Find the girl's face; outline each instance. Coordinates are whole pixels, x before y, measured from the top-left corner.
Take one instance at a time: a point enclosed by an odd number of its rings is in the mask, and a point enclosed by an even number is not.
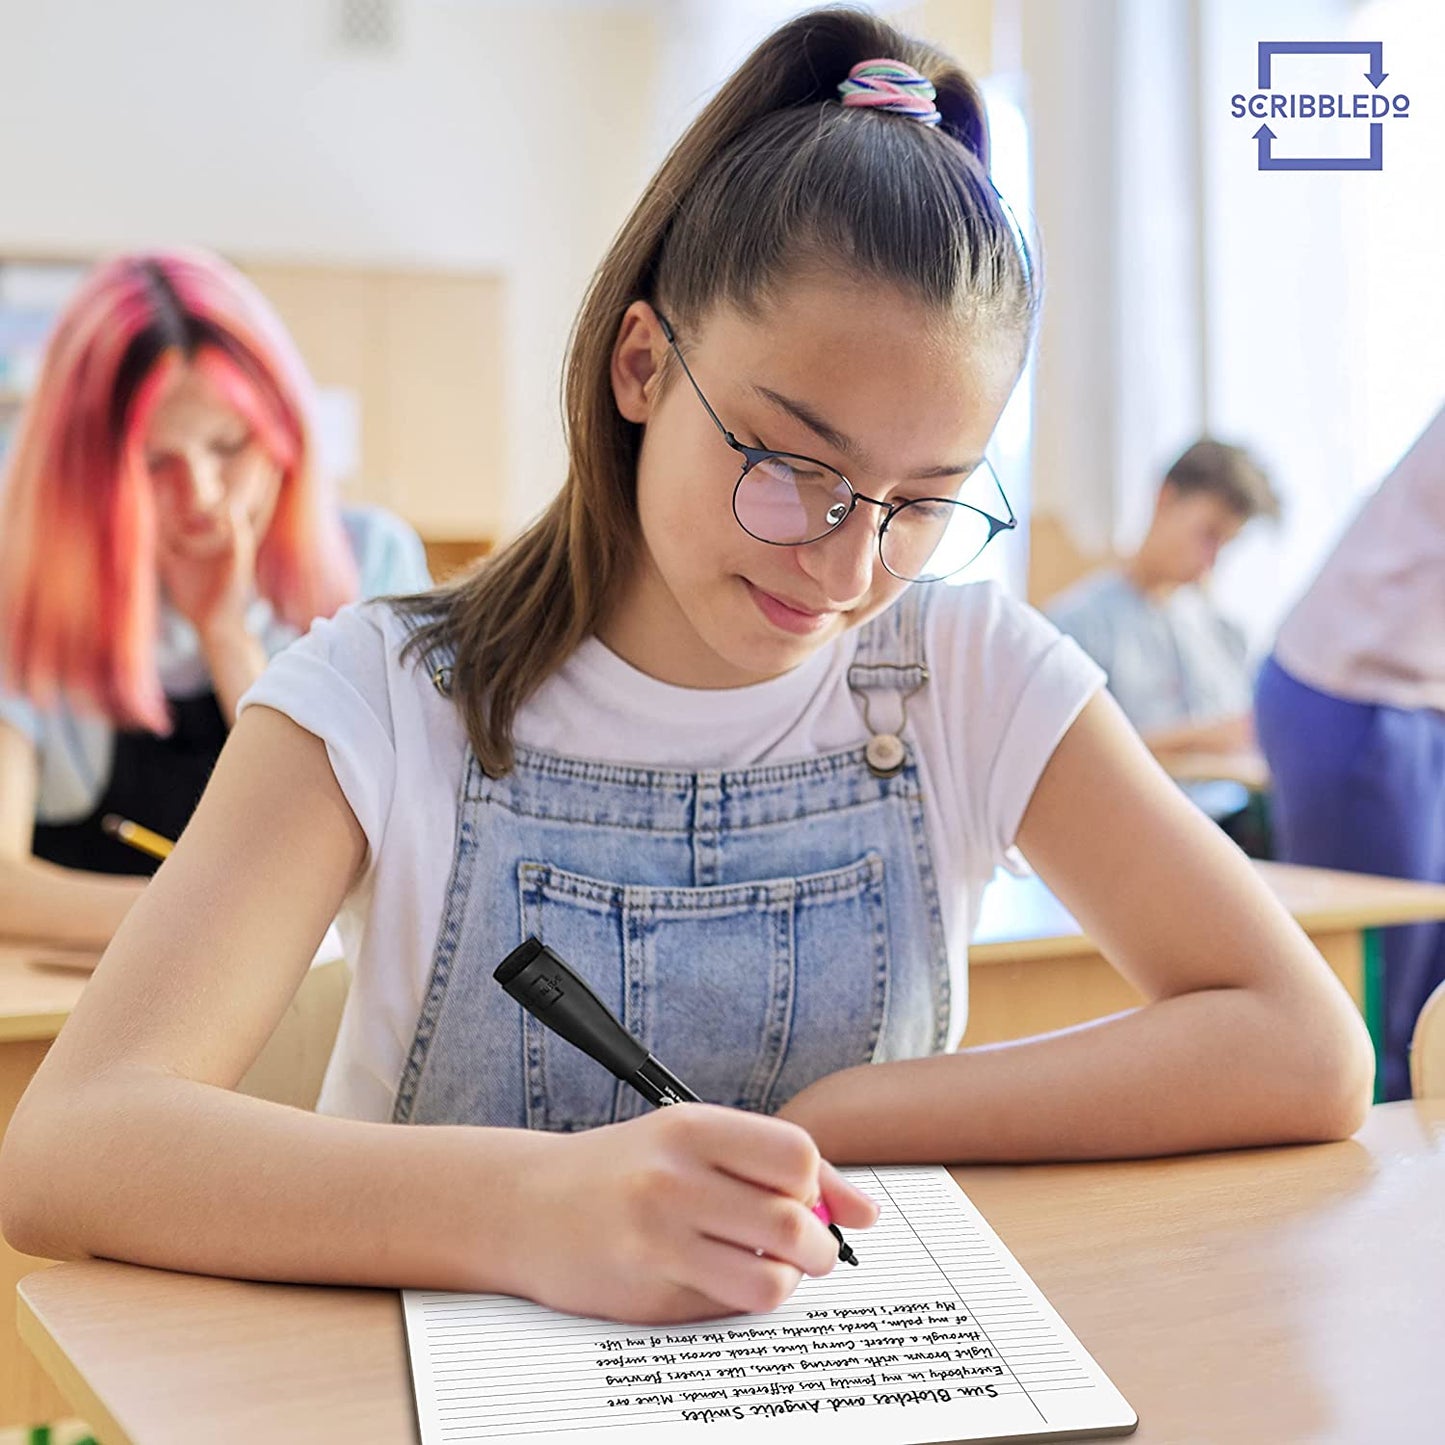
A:
[[[198,562],[227,550],[234,524],[248,525],[257,541],[264,536],[274,513],[282,475],[248,422],[203,372],[189,365],[177,371],[157,402],[144,438],[144,456],[154,489],[160,547],[183,558]]]
[[[664,390],[658,383],[669,347],[650,306],[637,301],[625,313],[613,355],[612,388],[623,416],[646,425],[636,475],[642,544],[637,570],[600,630],[603,641],[636,667],[666,682],[705,689],[738,686],[781,675],[842,632],[882,612],[908,584],[887,573],[878,556],[877,533],[884,511],[861,501],[837,530],[802,547],[771,546],[748,535],[733,516],[732,497],[742,466],[675,363]],[[1018,374],[1017,344],[1009,337],[991,348],[962,328],[943,328],[923,306],[888,289],[827,280],[796,281],[758,318],[719,306],[695,334],[679,334],[694,376],[721,421],[742,443],[795,453],[829,464],[845,475],[856,491],[883,501],[956,496],[995,508],[999,499],[970,482]]]

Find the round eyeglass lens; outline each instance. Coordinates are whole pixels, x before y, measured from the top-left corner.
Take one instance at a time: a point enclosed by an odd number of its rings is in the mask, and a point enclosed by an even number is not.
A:
[[[880,554],[887,571],[902,579],[912,581],[931,581],[950,576],[970,564],[980,553],[993,535],[993,524],[985,514],[966,504],[943,500],[923,499],[905,504],[889,518],[880,536]]]
[[[736,518],[746,532],[761,541],[781,545],[796,545],[823,537],[843,521],[852,509],[853,492],[841,474],[805,458],[771,455],[745,471],[734,490],[733,505]]]

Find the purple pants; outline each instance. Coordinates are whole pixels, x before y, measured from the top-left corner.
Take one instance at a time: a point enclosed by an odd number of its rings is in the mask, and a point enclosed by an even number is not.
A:
[[[1445,884],[1445,713],[1358,703],[1315,690],[1292,677],[1270,657],[1256,681],[1256,717],[1259,740],[1273,777],[1272,819],[1276,856],[1285,861]],[[1445,974],[1445,923],[1428,923],[1384,929],[1383,1098],[1409,1098],[1408,1045],[1422,1005]]]

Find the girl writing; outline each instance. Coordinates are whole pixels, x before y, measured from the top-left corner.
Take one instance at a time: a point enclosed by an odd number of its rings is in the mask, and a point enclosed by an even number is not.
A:
[[[822,9],[782,26],[733,76],[676,146],[604,258],[579,318],[566,377],[572,467],[541,519],[469,581],[407,602],[348,609],[281,656],[254,689],[188,834],[121,931],[18,1114],[5,1151],[5,1224],[17,1247],[255,1277],[502,1290],[582,1313],[653,1322],[768,1309],[836,1262],[836,1243],[808,1207],[821,1195],[844,1231],[868,1226],[876,1209],[833,1170],[836,1162],[1099,1158],[1342,1136],[1361,1122],[1372,1074],[1368,1038],[1344,991],[1242,858],[1157,768],[1073,643],[991,585],[946,585],[1013,517],[983,457],[1028,349],[1039,299],[1035,267],[988,178],[985,122],[976,86],[945,58],[862,12]],[[956,1052],[967,1011],[966,945],[981,886],[1016,843],[1147,1000],[1139,1009],[1045,1037]],[[643,1043],[710,1102],[648,1113],[596,1064],[543,1033],[490,975],[529,933],[568,959]],[[310,1116],[231,1094],[338,908],[356,976],[318,1113]]]

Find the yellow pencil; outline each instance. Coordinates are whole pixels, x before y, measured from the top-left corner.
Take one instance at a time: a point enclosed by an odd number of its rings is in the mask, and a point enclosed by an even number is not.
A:
[[[102,827],[105,832],[132,847],[155,858],[163,860],[173,851],[174,842],[141,825],[113,814],[107,814],[102,820]]]

